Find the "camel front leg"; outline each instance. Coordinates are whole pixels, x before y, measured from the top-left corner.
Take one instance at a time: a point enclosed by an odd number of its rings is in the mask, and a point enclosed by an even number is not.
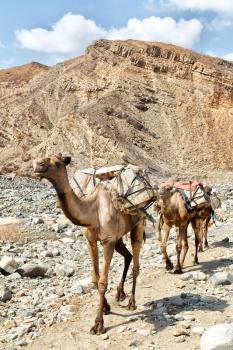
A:
[[[124,284],[128,270],[130,263],[132,259],[132,255],[126,247],[121,238],[116,244],[115,249],[116,251],[124,257],[124,268],[122,277],[120,282],[118,286],[117,287],[116,301],[123,301],[126,297],[126,295],[124,291]]]
[[[183,234],[182,229],[180,226],[179,228],[176,239],[176,244],[177,260],[176,267],[174,271],[175,274],[181,274],[182,272],[181,264],[180,262],[180,258],[182,247],[182,242]]]
[[[99,305],[97,314],[94,325],[91,329],[90,332],[93,334],[101,334],[105,332],[104,326],[104,322],[103,317],[104,311],[109,313],[110,311],[110,307],[106,300],[105,295],[107,289],[108,283],[108,275],[111,261],[113,254],[113,253],[115,246],[115,242],[109,242],[105,241],[107,242],[103,242],[103,249],[104,257],[103,266],[98,283],[99,301]]]
[[[90,230],[87,230],[85,234],[87,241],[87,245],[90,257],[91,257],[92,265],[93,269],[92,274],[92,283],[98,286],[99,274],[99,258],[97,242],[94,236],[94,238],[93,239],[93,235]]]
[[[183,255],[181,261],[181,268],[183,268],[185,259],[189,248],[188,241],[188,235],[187,233],[188,223],[186,227],[184,227],[182,239],[183,241]]]
[[[139,260],[140,250],[142,245],[144,232],[144,224],[140,224],[134,228],[131,232],[131,241],[133,256],[133,281],[130,299],[129,300],[128,309],[130,310],[134,310],[136,309],[135,296],[136,284],[137,278],[139,274]]]
[[[170,226],[165,223],[163,223],[162,230],[163,234],[162,237],[162,241],[160,245],[161,252],[165,260],[166,264],[166,270],[171,270],[173,269],[173,265],[171,261],[168,256],[167,251],[167,243],[170,231]]]

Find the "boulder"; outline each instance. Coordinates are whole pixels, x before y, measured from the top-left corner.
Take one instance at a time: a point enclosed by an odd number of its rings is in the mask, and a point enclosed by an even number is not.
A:
[[[201,338],[200,343],[200,349],[203,350],[232,350],[233,348],[233,323],[231,324],[220,324],[212,327],[205,332],[204,333]]]

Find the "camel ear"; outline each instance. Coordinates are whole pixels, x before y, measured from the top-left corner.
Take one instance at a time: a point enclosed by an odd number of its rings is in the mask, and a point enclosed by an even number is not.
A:
[[[65,166],[69,164],[70,164],[71,160],[71,157],[69,156],[65,157],[63,157],[63,161]]]

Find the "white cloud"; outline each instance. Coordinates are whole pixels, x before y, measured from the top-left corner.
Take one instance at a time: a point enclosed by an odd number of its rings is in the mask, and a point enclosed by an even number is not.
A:
[[[57,53],[68,54],[82,52],[84,47],[94,40],[105,36],[106,32],[100,27],[96,25],[94,21],[86,19],[81,15],[75,15],[68,13],[61,18],[58,22],[56,22],[50,31],[42,28],[36,28],[29,30],[24,29],[16,31],[16,37],[24,48],[49,53]]]
[[[182,19],[177,22],[171,17],[165,17],[163,18],[151,16],[142,20],[135,19],[129,19],[127,27],[122,28],[110,30],[107,37],[110,39],[129,39],[129,38],[148,41],[160,41],[168,43],[176,44],[182,46],[190,48],[199,40],[201,31],[203,27],[200,21],[196,19],[186,20]]]
[[[182,10],[207,11],[212,11],[221,15],[228,16],[233,16],[233,1],[231,0],[168,0],[168,2],[166,3],[173,5],[178,8]]]
[[[135,39],[149,41],[161,41],[175,44],[190,48],[199,40],[203,26],[201,22],[196,19],[186,20],[182,19],[177,21],[170,17],[161,18],[153,16],[140,20],[134,18],[129,20],[126,27],[120,28],[114,28],[107,30],[95,24],[95,22],[87,19],[81,15],[76,15],[69,13],[56,22],[50,31],[42,28],[36,28],[29,30],[24,29],[16,31],[16,36],[22,47],[36,51],[69,56],[82,53],[86,47],[94,40],[101,38],[112,39]]]
[[[225,55],[222,57],[222,58],[229,61],[233,61],[233,53],[229,53]]]

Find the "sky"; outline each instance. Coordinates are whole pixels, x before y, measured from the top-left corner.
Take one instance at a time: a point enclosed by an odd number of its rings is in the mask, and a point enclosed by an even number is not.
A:
[[[0,5],[0,69],[16,66],[35,61],[51,66],[57,63],[83,54],[87,46],[95,40],[102,38],[109,39],[135,39],[149,41],[159,41],[173,44],[192,49],[201,53],[226,59],[233,60],[233,0],[98,0],[42,0],[38,1],[32,0],[1,0]]]

